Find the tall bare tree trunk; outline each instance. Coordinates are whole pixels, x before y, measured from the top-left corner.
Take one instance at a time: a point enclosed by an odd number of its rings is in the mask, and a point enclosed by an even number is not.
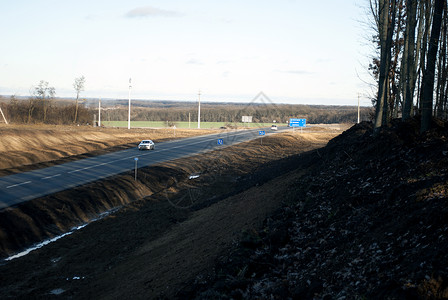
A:
[[[400,78],[398,84],[396,80],[399,73],[397,69],[399,64],[399,58],[401,50],[401,34],[403,30],[403,0],[399,0],[393,5],[398,5],[397,27],[396,29],[395,40],[393,43],[394,56],[393,59],[390,74],[391,85],[390,96],[390,108],[389,110],[391,118],[397,118],[398,116],[401,99],[400,86]],[[398,77],[401,78],[401,76]]]
[[[445,8],[442,20],[441,35],[441,40],[440,44],[441,48],[439,52],[438,65],[438,78],[437,80],[435,114],[439,118],[443,118],[445,113],[446,107],[446,97],[445,90],[447,83],[447,22],[447,9]]]
[[[403,89],[403,106],[402,119],[405,120],[410,118],[412,108],[413,104],[415,85],[416,72],[415,61],[415,33],[417,22],[417,0],[408,0],[406,9],[407,18],[405,35],[403,59],[402,63],[403,69],[402,76],[404,83],[402,87]]]
[[[31,123],[32,117],[33,112],[35,108],[35,100],[31,97],[29,98],[28,109],[28,115],[27,122],[28,124]]]
[[[85,81],[85,77],[83,76],[82,76],[78,78],[75,78],[75,82],[74,82],[73,86],[76,92],[76,103],[75,108],[74,123],[77,123],[78,116],[79,98],[80,92],[84,90]]]
[[[79,93],[78,91],[76,98],[75,113],[74,119],[74,123],[77,123],[78,112],[79,98]]]
[[[48,106],[45,98],[42,99],[43,116],[43,123],[46,123],[47,116]]]
[[[378,26],[380,43],[380,63],[379,72],[378,93],[376,107],[376,115],[374,127],[376,133],[381,126],[385,125],[387,121],[389,85],[390,82],[389,77],[389,73],[391,61],[392,38],[393,36],[395,13],[393,17],[390,16],[391,0],[379,0]],[[395,10],[395,0],[392,0],[392,6]]]
[[[447,0],[435,0],[434,7],[434,12],[431,33],[427,58],[427,63],[423,77],[421,91],[422,118],[421,123],[421,132],[424,132],[430,129],[432,116],[433,96],[434,90],[435,68],[438,49],[442,20],[443,11]]]
[[[420,22],[423,23],[422,29],[423,31],[421,42],[421,46],[420,63],[419,62],[420,70],[420,75],[419,82],[420,80],[419,89],[418,106],[419,112],[421,115],[422,103],[421,104],[422,96],[422,92],[423,78],[422,80],[423,75],[426,71],[426,62],[428,47],[428,39],[430,35],[431,26],[432,22],[432,8],[431,4],[432,0],[423,0],[421,4],[421,8],[422,12]]]
[[[411,115],[415,115],[415,110],[420,108],[421,77],[422,71],[424,68],[424,62],[426,50],[423,49],[426,48],[427,34],[427,23],[429,23],[426,11],[430,11],[428,2],[432,0],[426,0],[422,1],[418,1],[418,19],[418,26],[416,42],[414,67],[415,71],[413,81],[410,83],[413,84],[415,96],[416,103],[411,108]]]

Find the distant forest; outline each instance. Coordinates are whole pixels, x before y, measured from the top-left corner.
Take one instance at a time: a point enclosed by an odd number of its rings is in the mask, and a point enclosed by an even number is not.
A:
[[[219,103],[201,102],[201,121],[206,122],[221,122],[230,123],[241,122],[243,116],[253,116],[253,122],[272,122],[287,123],[290,118],[306,118],[308,123],[356,123],[358,117],[357,106],[330,106],[308,105],[276,104],[242,103]],[[75,122],[75,100],[69,99],[45,99],[21,98],[0,96],[0,105],[9,123],[17,123],[80,124],[92,124],[97,117],[99,105],[98,100],[89,99],[80,103],[77,115],[77,122]],[[131,107],[131,120],[136,121],[152,121],[185,122],[198,120],[198,102],[174,101],[140,100],[133,100]],[[101,105],[101,119],[107,121],[125,121],[128,117],[128,100],[102,100]],[[369,107],[361,107],[360,114],[360,120],[371,120],[374,111]]]
[[[263,123],[276,121],[282,123],[288,122],[289,118],[306,118],[308,123],[353,123],[357,121],[357,107],[351,106],[329,106],[307,105],[277,104],[232,103],[207,103],[201,103],[201,120],[205,122],[224,122],[228,123],[241,122],[243,116],[253,116],[253,122],[259,122]],[[182,121],[197,120],[198,112],[198,102],[193,102],[146,101],[132,101],[131,120],[146,121]],[[102,120],[127,120],[127,101],[117,101],[115,104],[116,109],[109,109],[102,113]],[[372,108],[362,107],[360,115],[362,120],[371,120],[371,116],[373,112]]]

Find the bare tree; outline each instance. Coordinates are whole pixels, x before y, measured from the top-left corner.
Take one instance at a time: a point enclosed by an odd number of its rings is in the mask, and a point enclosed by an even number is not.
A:
[[[410,118],[413,103],[416,79],[417,75],[415,46],[415,35],[417,23],[417,0],[407,0],[406,13],[406,26],[404,38],[404,50],[402,60],[402,80],[403,104],[402,119],[405,120]]]
[[[393,51],[393,57],[390,70],[389,72],[390,76],[390,86],[389,101],[388,118],[397,118],[398,116],[400,107],[402,103],[401,95],[400,90],[400,86],[401,74],[399,68],[400,59],[399,58],[402,54],[404,29],[405,15],[403,11],[403,0],[397,0],[395,6],[398,6],[395,34],[395,38],[392,49]]]
[[[447,0],[369,0],[370,6],[377,33],[374,41],[380,52],[369,67],[375,76],[378,85],[376,98],[373,102],[376,108],[374,126],[376,132],[392,118],[398,117],[400,109],[402,109],[402,120],[410,119],[415,106],[422,117],[422,132],[429,129],[433,114],[439,118],[448,118],[448,112],[448,53],[448,25]]]
[[[54,97],[56,93],[54,87],[50,87],[48,82],[41,80],[37,86],[33,87],[31,92],[33,96],[37,101],[41,103],[42,107],[43,115],[43,120],[41,120],[45,123],[46,122],[47,114],[48,109],[50,100]],[[29,122],[31,118],[32,112],[35,108],[35,104],[31,98],[30,100],[30,107],[29,111],[28,122]]]
[[[76,105],[75,110],[74,123],[78,122],[77,121],[78,115],[79,97],[80,93],[83,91],[84,91],[85,82],[85,78],[86,77],[82,76],[78,78],[75,78],[75,82],[74,82],[73,86],[76,92]]]
[[[372,11],[377,21],[379,35],[380,53],[379,78],[378,85],[378,92],[376,106],[376,116],[374,125],[375,131],[376,131],[387,122],[389,85],[390,78],[389,74],[391,63],[391,54],[393,35],[395,24],[396,4],[396,0],[378,0],[375,4],[371,4]]]
[[[28,100],[27,111],[27,123],[31,123],[33,113],[35,109],[37,100],[36,100],[34,96],[30,96]],[[30,93],[33,94],[33,90],[31,88]]]
[[[438,118],[446,118],[447,108],[447,87],[448,75],[447,56],[448,36],[447,32],[448,20],[448,11],[445,7],[444,14],[442,21],[442,27],[440,47],[438,63],[438,73],[436,93],[435,114]]]
[[[421,132],[425,132],[431,127],[434,87],[435,73],[435,69],[441,28],[443,11],[447,0],[435,0],[434,5],[434,10],[432,26],[427,58],[427,64],[423,76],[421,90],[421,105],[422,111],[421,128]]]

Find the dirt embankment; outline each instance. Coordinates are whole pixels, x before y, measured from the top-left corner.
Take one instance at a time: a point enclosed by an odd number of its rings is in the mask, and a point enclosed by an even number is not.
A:
[[[337,133],[314,133],[305,135],[289,134],[278,136],[265,137],[261,147],[259,141],[254,141],[200,155],[174,161],[151,167],[139,169],[138,181],[135,181],[133,171],[89,184],[23,203],[17,206],[0,211],[0,257],[5,257],[33,244],[71,230],[75,226],[85,223],[97,218],[101,213],[151,195],[160,195],[173,206],[180,208],[198,207],[202,204],[195,198],[203,198],[207,186],[213,185],[213,189],[208,196],[219,199],[245,189],[248,185],[253,184],[248,174],[254,171],[265,163],[271,162],[321,146],[332,136]],[[185,188],[189,191],[180,198],[177,198],[177,193]],[[271,179],[272,173],[263,174],[266,180]],[[188,179],[191,174],[200,175],[197,179]],[[243,181],[238,177],[248,175]]]
[[[326,147],[312,154],[306,176],[296,177],[299,170],[289,173],[290,180],[285,180],[280,196],[290,201],[276,215],[267,219],[262,228],[247,235],[232,254],[222,256],[214,272],[201,282],[192,282],[177,296],[192,299],[288,299],[448,299],[448,156],[448,123],[433,124],[433,129],[425,134],[420,134],[418,118],[403,123],[398,119],[375,136],[370,122],[356,125],[331,141]]]
[[[33,243],[69,230],[72,226],[87,222],[102,212],[118,206],[120,210],[48,246],[0,266],[0,297],[5,298],[46,298],[53,297],[94,298],[129,297],[133,295],[140,298],[175,295],[185,282],[192,280],[203,271],[210,272],[219,254],[230,249],[243,230],[252,230],[259,227],[267,215],[279,207],[283,201],[275,195],[280,191],[281,181],[270,183],[269,191],[254,192],[250,189],[266,183],[299,166],[293,156],[325,145],[329,139],[337,135],[338,131],[303,134],[296,133],[264,137],[262,147],[258,140],[140,170],[138,183],[134,181],[133,174],[125,174],[32,201],[3,211],[0,217],[0,240],[3,257]],[[194,179],[188,179],[191,174],[200,175]]]

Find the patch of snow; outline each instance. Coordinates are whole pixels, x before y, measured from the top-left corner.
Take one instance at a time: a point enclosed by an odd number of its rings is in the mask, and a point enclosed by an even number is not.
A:
[[[78,280],[86,278],[83,276],[84,277],[77,276],[72,277],[74,278],[66,278],[67,282],[69,280]]]
[[[60,288],[56,288],[58,289],[52,289],[54,290],[50,291],[50,294],[55,295],[59,295],[65,292],[65,290]]]
[[[24,256],[35,250],[39,249],[68,235],[72,234],[74,232],[83,228],[89,224],[89,223],[94,222],[103,218],[118,210],[119,210],[120,207],[118,207],[113,209],[106,212],[101,213],[98,217],[92,220],[88,223],[72,228],[70,231],[63,234],[55,237],[51,239],[46,240],[31,247],[21,252],[9,257],[3,260],[7,261],[10,261],[17,258]]]
[[[71,234],[76,231],[83,228],[83,227],[87,226],[87,224],[83,224],[83,225],[73,228],[71,231],[42,242],[23,251],[19,253],[9,257],[5,259],[5,261],[9,261],[26,255],[33,251],[41,248],[64,237]]]

